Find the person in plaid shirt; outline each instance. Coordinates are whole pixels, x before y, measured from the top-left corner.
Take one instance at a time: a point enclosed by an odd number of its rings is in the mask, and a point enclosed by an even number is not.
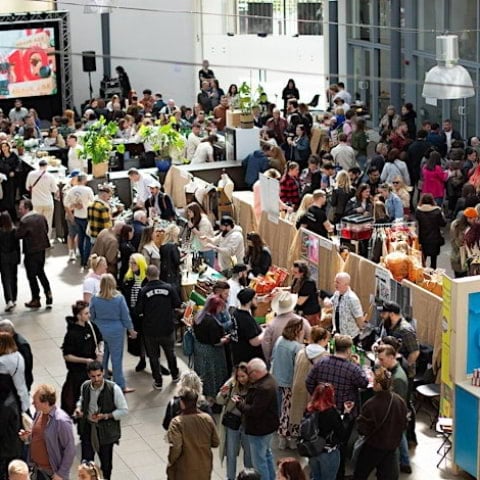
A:
[[[295,162],[288,162],[286,172],[280,180],[280,200],[284,203],[294,208],[296,211],[300,203],[300,184],[298,179],[300,171],[299,163]]]
[[[110,206],[108,202],[112,195],[112,189],[107,185],[99,185],[98,190],[98,195],[92,204],[88,206],[88,233],[91,239],[91,243],[93,244],[101,230],[111,228],[112,226],[112,219]]]
[[[319,383],[329,383],[333,385],[335,392],[336,406],[339,411],[343,411],[344,403],[348,401],[353,401],[355,405],[351,413],[354,418],[358,415],[360,402],[359,393],[359,389],[367,388],[369,382],[365,373],[358,364],[358,357],[352,357],[351,350],[353,342],[350,336],[346,335],[335,335],[335,354],[330,356],[325,356],[315,363],[307,377],[306,382],[306,388],[311,395]],[[340,447],[341,459],[337,479],[343,479],[345,467],[345,452],[351,432],[351,427],[345,437],[344,442]]]

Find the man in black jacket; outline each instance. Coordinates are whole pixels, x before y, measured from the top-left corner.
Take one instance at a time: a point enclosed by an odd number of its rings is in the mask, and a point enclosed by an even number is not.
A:
[[[232,398],[239,410],[243,413],[245,421],[245,430],[250,446],[253,466],[261,475],[261,479],[272,480],[276,478],[271,446],[271,440],[274,432],[279,428],[279,418],[277,396],[278,386],[273,376],[269,373],[265,362],[257,357],[248,362],[247,371],[252,384],[244,400],[237,396]]]
[[[407,150],[407,166],[412,186],[416,187],[421,175],[421,164],[422,160],[426,155],[427,150],[433,146],[427,141],[428,132],[422,129],[417,132],[417,137],[409,146]]]
[[[175,328],[174,319],[175,313],[174,309],[180,307],[181,301],[175,288],[170,284],[159,280],[159,271],[156,266],[150,265],[147,270],[147,283],[139,293],[135,309],[141,319],[146,351],[150,364],[154,381],[153,386],[155,390],[161,390],[163,385],[160,364],[160,347],[162,347],[167,359],[169,369],[174,383],[179,382],[179,371],[175,354]]]
[[[30,345],[25,337],[15,331],[13,323],[9,319],[4,319],[0,321],[0,332],[6,332],[10,334],[13,338],[19,352],[22,356],[24,360],[25,366],[25,381],[28,391],[30,391],[33,380],[33,357]]]

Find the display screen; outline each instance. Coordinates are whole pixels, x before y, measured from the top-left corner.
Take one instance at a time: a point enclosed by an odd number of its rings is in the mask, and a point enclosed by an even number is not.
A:
[[[52,95],[57,94],[56,60],[55,53],[55,28],[36,28],[26,29],[0,30],[0,98],[15,98]]]

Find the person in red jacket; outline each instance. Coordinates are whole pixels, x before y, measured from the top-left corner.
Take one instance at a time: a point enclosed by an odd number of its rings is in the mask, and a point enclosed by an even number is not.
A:
[[[280,200],[284,203],[294,208],[296,211],[300,203],[300,184],[298,179],[300,171],[299,163],[295,162],[289,162],[285,173],[280,180]]]

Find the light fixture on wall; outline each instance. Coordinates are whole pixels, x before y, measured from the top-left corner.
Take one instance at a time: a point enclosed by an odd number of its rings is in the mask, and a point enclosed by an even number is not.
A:
[[[264,32],[261,32],[257,33],[257,36],[262,38],[266,38],[268,35],[268,33]]]
[[[84,8],[84,13],[91,14],[95,14],[112,13],[113,10],[112,5],[114,0],[86,0]]]
[[[459,57],[458,40],[458,36],[454,35],[444,35],[436,37],[436,59],[438,64],[426,73],[422,96],[428,99],[436,99],[443,100],[469,98],[475,95],[473,83],[469,73],[464,67],[458,64]]]

